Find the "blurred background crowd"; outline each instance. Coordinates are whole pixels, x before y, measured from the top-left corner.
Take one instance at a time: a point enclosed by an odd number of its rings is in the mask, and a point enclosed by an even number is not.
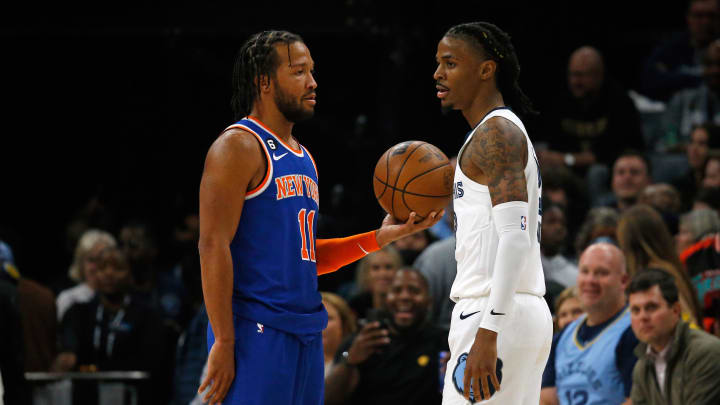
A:
[[[522,68],[520,83],[541,114],[524,119],[542,167],[543,195],[542,251],[548,301],[560,328],[583,311],[577,297],[578,258],[589,245],[602,240],[620,246],[631,275],[649,267],[662,268],[674,275],[692,322],[709,333],[720,334],[720,98],[720,7],[716,0],[691,0],[657,6],[650,2],[612,5],[605,2],[428,2],[351,0],[308,4],[245,4],[186,2],[78,2],[42,6],[14,3],[2,17],[4,90],[10,105],[3,119],[0,214],[0,290],[2,378],[6,396],[24,372],[130,370],[149,371],[155,388],[140,395],[157,403],[185,404],[193,401],[205,360],[205,315],[199,279],[197,193],[205,153],[214,139],[232,120],[229,101],[233,56],[247,36],[262,29],[287,29],[303,36],[317,67],[318,103],[315,118],[296,126],[295,136],[314,153],[319,169],[321,210],[317,237],[336,237],[377,228],[384,214],[371,193],[371,175],[378,157],[390,146],[408,139],[425,140],[454,157],[468,128],[459,114],[441,115],[432,77],[436,44],[450,25],[475,20],[491,21],[512,35]],[[318,279],[331,320],[325,335],[328,375],[338,354],[349,349],[362,321],[382,321],[376,311],[399,312],[398,300],[413,301],[409,330],[422,327],[422,344],[443,353],[442,330],[448,329],[452,304],[448,297],[455,269],[451,223],[443,221],[428,231],[403,239],[347,268]],[[369,400],[362,391],[387,380],[350,384],[337,375],[327,389],[353,386],[334,402]],[[371,366],[382,371],[402,360],[384,360]],[[442,356],[431,356],[424,364],[442,368]],[[437,373],[412,377],[436,379],[429,389],[436,394]]]

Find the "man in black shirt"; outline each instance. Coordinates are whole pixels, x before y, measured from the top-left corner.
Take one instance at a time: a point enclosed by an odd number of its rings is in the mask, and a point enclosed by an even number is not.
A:
[[[326,404],[371,404],[375,405],[404,403],[421,404],[441,404],[441,358],[448,351],[447,332],[427,322],[430,303],[427,281],[416,269],[405,268],[398,270],[386,298],[388,313],[366,323],[358,334],[351,337],[339,347],[335,365],[326,379]]]
[[[116,248],[108,248],[101,253],[101,262],[98,272],[98,293],[92,301],[73,305],[63,317],[60,336],[61,352],[56,362],[57,371],[149,371],[153,382],[153,400],[161,400],[168,394],[167,377],[168,354],[165,348],[164,339],[167,333],[158,314],[138,301],[133,299],[129,291],[132,281],[130,269],[122,252]]]

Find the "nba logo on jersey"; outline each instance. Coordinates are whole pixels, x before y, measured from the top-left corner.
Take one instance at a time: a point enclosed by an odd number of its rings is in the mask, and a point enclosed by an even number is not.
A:
[[[521,216],[520,219],[520,226],[521,230],[526,230],[527,226],[527,220],[526,216]]]

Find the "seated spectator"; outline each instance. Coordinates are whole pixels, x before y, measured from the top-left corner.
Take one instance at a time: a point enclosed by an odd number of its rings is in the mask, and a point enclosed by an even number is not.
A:
[[[372,308],[377,309],[383,308],[386,294],[396,272],[403,264],[401,256],[391,244],[377,251],[369,254],[358,262],[356,276],[356,288],[358,292],[350,298],[349,304],[357,318],[365,318],[368,310]]]
[[[577,267],[571,258],[565,255],[565,241],[567,234],[567,230],[565,214],[563,208],[556,204],[551,203],[543,205],[543,221],[541,231],[541,259],[546,282],[549,280],[559,283],[564,287],[574,286],[577,278]]]
[[[667,135],[658,149],[669,151],[678,151],[683,150],[690,140],[690,136],[693,126],[709,122],[720,125],[720,98],[718,94],[720,88],[720,43],[717,39],[708,45],[707,51],[704,55],[702,63],[703,67],[703,84],[696,88],[683,90],[673,95],[667,107],[664,118],[664,125]]]
[[[200,377],[208,358],[207,343],[207,329],[209,320],[202,296],[200,261],[199,255],[195,253],[184,257],[177,265],[183,278],[184,283],[188,288],[188,297],[194,314],[180,335],[177,341],[177,348],[175,355],[173,385],[173,399],[170,405],[187,405],[196,396],[200,383]]]
[[[720,126],[710,123],[706,123],[693,126],[690,136],[690,141],[687,146],[686,153],[689,168],[687,172],[676,179],[671,183],[677,188],[680,193],[683,204],[683,210],[688,210],[692,204],[692,200],[702,186],[704,171],[710,150],[714,150],[720,148]]]
[[[579,263],[578,288],[581,305],[586,314],[572,322],[553,338],[550,356],[542,378],[541,404],[575,403],[598,404],[620,404],[626,401],[630,395],[632,382],[632,371],[636,361],[633,351],[638,342],[630,326],[630,315],[626,305],[625,290],[629,280],[622,251],[615,246],[604,242],[589,246],[582,254]]]
[[[684,319],[696,325],[700,325],[701,313],[696,293],[684,269],[676,252],[673,238],[658,212],[649,206],[643,205],[638,205],[631,208],[622,214],[618,225],[617,238],[620,246],[626,257],[628,272],[631,277],[645,269],[650,267],[663,269],[674,277],[681,293],[680,301],[682,306]]]
[[[17,305],[17,295],[16,286],[7,281],[0,279],[0,324],[4,328],[0,336],[0,404],[10,404],[31,405],[31,391],[24,376],[24,348],[22,332],[19,309]],[[5,262],[0,261],[0,271],[4,271]]]
[[[712,209],[716,211],[720,211],[720,187],[714,187],[710,188],[701,188],[698,192],[693,201],[692,210],[703,209]]]
[[[5,242],[0,241],[0,279],[11,284],[16,291],[17,306],[20,314],[24,348],[24,371],[29,372],[45,372],[49,371],[56,353],[56,343],[57,327],[55,301],[54,293],[48,288],[32,280],[22,276],[14,264],[14,257],[10,248]]]
[[[645,149],[639,114],[633,102],[622,87],[607,74],[602,56],[598,50],[589,46],[582,46],[571,54],[568,64],[568,92],[564,93],[562,98],[552,104],[554,109],[548,114],[547,133],[552,135],[547,141],[548,149],[538,151],[538,157],[543,166],[565,166],[575,170],[578,175],[584,178],[588,167],[600,163],[608,168],[616,158],[619,151],[618,144],[641,150]]]
[[[449,298],[452,285],[454,281],[457,271],[457,262],[455,258],[455,253],[456,239],[454,233],[452,236],[435,242],[428,246],[418,257],[414,262],[413,267],[419,270],[427,280],[432,303],[431,308],[430,321],[437,326],[449,330],[454,302]]]
[[[684,251],[681,257],[693,285],[697,291],[704,313],[703,326],[705,330],[720,337],[720,234],[714,234],[703,239]]]
[[[70,307],[76,303],[83,303],[88,302],[94,297],[97,286],[97,263],[100,252],[106,248],[116,246],[116,240],[110,233],[95,229],[91,229],[84,232],[78,241],[75,251],[73,261],[70,267],[68,274],[71,279],[79,284],[71,288],[61,291],[56,299],[57,315],[58,322],[60,322],[64,314]]]
[[[616,231],[619,218],[619,214],[614,208],[604,207],[597,207],[590,210],[582,224],[575,241],[575,248],[576,252],[583,252],[589,246],[594,243],[599,242],[616,243]]]
[[[681,203],[680,196],[676,189],[671,185],[666,183],[658,183],[649,185],[643,190],[638,200],[638,204],[643,204],[654,208],[661,216],[671,234],[675,235],[678,231],[679,216],[681,212]]]
[[[633,385],[631,395],[632,403],[636,405],[651,404],[720,404],[720,385],[717,380],[720,373],[720,339],[698,330],[691,329],[687,323],[681,320],[681,307],[678,300],[679,292],[671,275],[659,269],[648,269],[634,276],[628,289],[632,328],[638,339],[642,342],[635,350],[638,360],[633,373]]]
[[[124,254],[116,248],[109,247],[102,251],[98,268],[98,295],[89,302],[72,305],[63,318],[60,334],[60,342],[61,352],[56,360],[56,371],[110,371],[137,370],[150,372],[153,380],[154,399],[159,401],[166,398],[169,387],[164,386],[166,367],[166,333],[158,314],[132,297],[130,293],[132,286],[132,274]]]
[[[336,364],[326,379],[325,400],[327,405],[340,404],[441,404],[440,374],[440,355],[448,350],[447,332],[430,324],[427,318],[430,305],[427,282],[417,270],[405,268],[397,271],[387,297],[388,317],[380,317],[381,321],[372,321],[365,324],[358,333],[343,343],[337,353]]]
[[[578,298],[578,291],[577,286],[567,288],[555,298],[555,318],[557,326],[557,332],[563,329],[570,323],[580,317],[584,313],[581,302]]]
[[[327,292],[321,292],[322,301],[328,313],[328,322],[327,326],[322,332],[324,356],[325,360],[325,377],[327,377],[331,369],[337,350],[342,342],[357,330],[357,322],[355,316],[346,302],[343,298],[333,293]]]
[[[160,314],[165,324],[175,335],[172,340],[176,340],[185,324],[190,317],[190,306],[188,300],[187,291],[180,278],[168,271],[162,271],[158,268],[157,259],[157,242],[155,233],[149,224],[134,220],[127,223],[121,228],[118,239],[120,248],[124,251],[132,271],[133,286],[136,300],[140,300]]]
[[[679,215],[682,209],[682,204],[679,192],[675,187],[667,183],[657,183],[646,186],[641,193],[637,203],[650,205],[659,212],[674,216]]]
[[[689,0],[686,15],[687,30],[675,34],[666,41],[655,48],[646,62],[642,76],[642,92],[653,99],[664,101],[668,101],[672,95],[684,89],[695,88],[701,84],[701,70],[700,62],[708,44],[720,34],[718,23],[719,12],[717,0]]]
[[[716,188],[720,187],[720,155],[711,152],[708,157],[705,164],[703,171],[702,188]]]
[[[626,151],[618,158],[613,165],[611,182],[612,194],[609,199],[599,204],[616,208],[620,213],[637,203],[643,190],[652,183],[650,163],[644,155],[638,152],[630,151]]]
[[[680,258],[686,249],[708,236],[720,232],[720,215],[715,211],[708,208],[703,210],[695,210],[687,213],[680,217],[679,231],[675,237],[675,242],[678,255]]]
[[[418,256],[422,253],[425,248],[436,240],[428,230],[424,230],[406,236],[392,243],[392,245],[400,254],[403,260],[403,263],[409,264],[414,262]]]
[[[542,180],[543,204],[553,203],[563,207],[566,217],[566,222],[568,233],[567,240],[575,240],[578,230],[589,208],[588,193],[589,186],[584,184],[583,180],[564,167],[552,167],[548,168],[542,167]],[[574,246],[570,246],[571,255],[576,257],[578,252],[574,251]]]

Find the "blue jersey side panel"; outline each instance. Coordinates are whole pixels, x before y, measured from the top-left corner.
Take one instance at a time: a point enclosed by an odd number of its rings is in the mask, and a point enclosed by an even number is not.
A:
[[[560,405],[570,405],[578,403],[595,404],[619,404],[625,401],[624,386],[622,376],[617,368],[616,349],[623,334],[630,325],[630,312],[626,310],[614,322],[605,327],[603,331],[590,342],[580,345],[576,338],[577,332],[586,317],[581,317],[569,325],[567,330],[561,337],[556,348],[555,365],[557,395]]]
[[[299,152],[291,149],[253,119],[242,119],[236,125],[257,135],[263,142],[271,174],[265,190],[256,190],[246,198],[237,230],[230,246],[234,270],[233,310],[235,315],[294,334],[307,334],[321,332],[327,324],[327,314],[322,304],[317,283],[317,273],[314,252],[318,207],[317,172],[312,158],[302,146]]]

